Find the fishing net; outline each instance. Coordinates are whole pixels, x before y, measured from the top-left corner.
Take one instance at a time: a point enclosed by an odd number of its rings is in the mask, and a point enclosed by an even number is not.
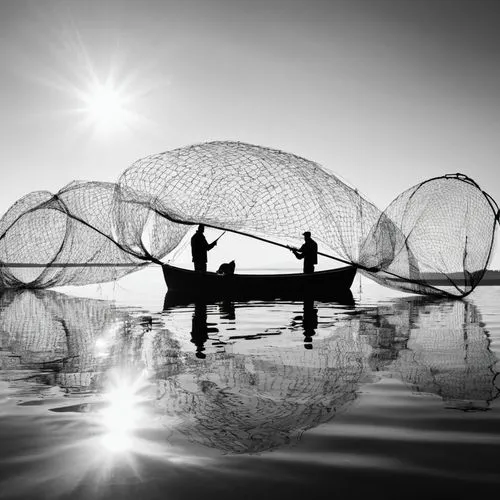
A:
[[[2,264],[0,275],[0,286],[7,288],[25,287],[44,288],[59,285],[81,284],[110,281],[118,278],[144,265],[144,260],[124,251],[114,236],[112,212],[115,199],[115,185],[111,183],[97,182],[74,182],[64,187],[56,196],[46,192],[34,192],[27,195],[14,204],[0,221],[0,260]]]
[[[322,254],[342,263],[356,265],[361,272],[381,283],[402,290],[426,294],[463,296],[471,292],[484,275],[493,247],[498,206],[471,178],[458,174],[427,180],[404,192],[382,211],[337,177],[309,160],[277,150],[237,142],[212,142],[178,149],[144,158],[131,165],[114,184],[94,182],[74,182],[53,196],[45,192],[31,193],[14,205],[0,221],[1,284],[5,287],[47,287],[57,285],[94,283],[116,279],[151,262],[158,263],[177,248],[193,224],[203,223],[209,226],[264,239],[280,245],[299,246],[304,231],[311,231]]]

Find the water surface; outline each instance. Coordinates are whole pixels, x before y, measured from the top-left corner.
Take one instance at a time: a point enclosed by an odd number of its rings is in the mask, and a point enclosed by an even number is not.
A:
[[[453,301],[398,294],[366,282],[353,284],[353,301],[335,302],[256,301],[177,304],[166,299],[162,284],[151,271],[135,279],[134,285],[38,291],[4,292],[0,299],[0,497],[6,498],[235,498],[311,497],[316,498],[359,498],[374,494],[397,498],[409,492],[443,498],[466,498],[481,491],[497,493],[500,485],[497,462],[500,449],[500,308],[500,287],[481,287],[466,300]]]

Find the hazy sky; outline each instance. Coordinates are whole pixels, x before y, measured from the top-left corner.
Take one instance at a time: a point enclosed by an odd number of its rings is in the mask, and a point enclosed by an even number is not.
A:
[[[54,192],[73,179],[116,180],[122,170],[139,157],[207,140],[237,140],[278,148],[315,160],[342,177],[382,208],[405,189],[424,179],[445,173],[462,172],[472,177],[500,202],[500,1],[479,0],[177,0],[108,1],[0,0],[0,144],[2,172],[0,212],[4,212],[13,202],[29,191],[46,189]],[[500,267],[498,252],[492,267]]]

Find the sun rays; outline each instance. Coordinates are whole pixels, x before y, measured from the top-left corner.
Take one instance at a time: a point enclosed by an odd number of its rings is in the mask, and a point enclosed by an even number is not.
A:
[[[142,92],[137,88],[131,88],[132,83],[130,79],[108,76],[101,79],[92,68],[89,76],[81,81],[78,86],[73,87],[73,94],[78,104],[75,110],[78,116],[79,125],[97,135],[120,135],[124,132],[138,128],[140,124],[148,121],[137,110],[137,103],[138,97]],[[115,69],[110,69],[109,73],[115,73]],[[135,86],[139,86],[137,81]]]
[[[30,75],[31,78],[59,93],[59,101],[50,113],[55,117],[69,119],[68,128],[86,136],[122,139],[126,133],[142,131],[147,134],[154,133],[157,128],[145,110],[149,96],[167,84],[167,80],[155,70],[158,66],[146,56],[138,63],[131,64],[129,54],[119,42],[120,35],[116,34],[117,40],[109,40],[109,44],[100,46],[91,39],[83,40],[78,28],[68,19],[67,26],[58,33],[52,44],[52,65],[43,67],[38,73]]]

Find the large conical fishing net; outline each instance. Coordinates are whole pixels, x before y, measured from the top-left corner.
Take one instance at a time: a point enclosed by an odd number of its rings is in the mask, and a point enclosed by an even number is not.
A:
[[[486,271],[493,246],[498,207],[471,179],[459,174],[426,180],[401,194],[383,212],[340,179],[314,162],[277,150],[237,142],[213,142],[178,149],[139,160],[124,172],[116,184],[93,182],[73,182],[54,196],[44,192],[31,193],[13,205],[0,222],[1,285],[5,287],[43,287],[100,282],[118,278],[150,262],[158,263],[177,248],[193,224],[203,223],[209,226],[258,237],[283,245],[300,246],[303,231],[310,230],[322,253],[342,263],[356,265],[360,271],[379,282],[405,291],[442,295],[464,296],[474,289]]]

